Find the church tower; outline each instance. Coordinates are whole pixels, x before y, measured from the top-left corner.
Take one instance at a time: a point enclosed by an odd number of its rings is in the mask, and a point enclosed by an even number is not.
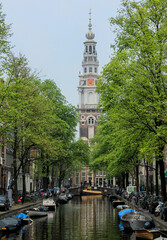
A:
[[[97,58],[96,44],[97,44],[94,40],[95,35],[92,31],[91,14],[91,10],[89,13],[90,17],[89,18],[88,32],[86,34],[86,40],[84,43],[84,49],[82,65],[82,74],[79,74],[79,85],[78,89],[79,97],[79,103],[78,107],[80,123],[79,126],[79,137],[84,139],[85,141],[89,141],[90,138],[94,137],[96,128],[97,126],[97,120],[100,115],[100,110],[98,110],[98,107],[99,95],[96,91],[96,89],[98,70],[99,62]]]
[[[88,31],[86,34],[86,40],[84,43],[84,49],[82,65],[82,72],[79,76],[79,84],[78,88],[79,98],[78,110],[79,114],[79,137],[83,139],[84,141],[89,143],[89,140],[94,137],[98,123],[98,119],[101,115],[101,111],[98,107],[99,95],[96,91],[96,87],[98,79],[97,80],[98,74],[98,70],[99,64],[97,56],[96,45],[97,44],[94,39],[95,35],[92,31],[91,14],[91,10],[89,13],[90,17],[89,18]],[[91,186],[104,186],[105,180],[105,172],[101,171],[95,172],[90,172],[88,166],[83,166],[81,170],[73,175],[72,182],[72,186],[78,186],[88,184]]]

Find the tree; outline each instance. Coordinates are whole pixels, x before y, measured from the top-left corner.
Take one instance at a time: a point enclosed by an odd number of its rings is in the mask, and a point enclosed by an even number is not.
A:
[[[28,164],[29,156],[30,151],[32,147],[38,147],[42,146],[43,148],[48,150],[53,148],[52,142],[50,140],[50,130],[49,123],[54,122],[50,111],[51,103],[45,96],[41,94],[40,84],[40,80],[32,74],[30,69],[28,65],[27,59],[23,56],[15,57],[12,54],[10,58],[6,65],[6,72],[7,78],[4,84],[5,88],[5,97],[6,107],[3,108],[3,120],[5,128],[5,136],[7,145],[12,149],[13,153],[14,181],[15,197],[15,201],[17,201],[17,180],[21,170],[22,170],[23,186],[23,199],[26,193],[25,180],[25,170]]]
[[[133,134],[128,141],[130,149],[132,145],[136,144],[140,158],[145,156],[149,161],[156,155],[159,162],[161,179],[161,187],[164,200],[166,199],[166,191],[164,171],[164,148],[167,142],[166,135],[166,108],[167,94],[166,89],[167,79],[166,75],[167,67],[166,63],[167,51],[167,43],[166,45],[167,34],[166,30],[167,26],[167,2],[164,0],[146,0],[139,2],[124,0],[122,3],[122,8],[119,12],[117,18],[111,18],[111,25],[116,26],[115,30],[117,34],[113,47],[114,53],[109,64],[105,66],[100,82],[97,89],[101,95],[101,104],[104,113],[109,113],[114,125],[115,133],[119,138],[119,143],[122,147],[126,135]]]
[[[50,159],[49,163],[48,161],[48,166],[50,166],[57,168],[59,173],[59,187],[67,174],[68,175],[70,170],[73,165],[72,159],[71,156],[71,145],[73,142],[75,137],[76,125],[77,127],[78,117],[77,112],[75,107],[74,107],[70,104],[68,104],[65,98],[61,93],[54,82],[50,80],[47,80],[43,82],[42,87],[42,92],[47,95],[45,96],[52,101],[52,116],[57,116],[56,122],[52,125],[50,126],[51,128],[51,138],[57,141],[54,148],[53,149],[52,154],[48,153],[48,159]],[[58,125],[54,124],[58,121]]]

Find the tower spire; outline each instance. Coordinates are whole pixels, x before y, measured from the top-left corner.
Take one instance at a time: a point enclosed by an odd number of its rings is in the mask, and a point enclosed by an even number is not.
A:
[[[92,29],[91,16],[91,7],[89,10],[89,23],[88,28],[89,26],[89,31],[93,30]]]
[[[89,20],[88,29],[88,33],[86,34],[86,38],[89,40],[93,40],[95,36],[96,35],[92,32],[92,28],[91,17],[91,12],[92,14],[91,9],[90,7],[89,12]]]

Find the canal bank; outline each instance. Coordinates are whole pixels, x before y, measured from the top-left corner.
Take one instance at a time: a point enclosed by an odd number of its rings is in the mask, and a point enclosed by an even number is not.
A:
[[[167,222],[166,222],[160,218],[160,216],[155,217],[153,213],[152,215],[149,211],[142,208],[141,207],[131,203],[131,202],[128,201],[122,198],[121,199],[125,201],[126,205],[127,205],[131,208],[137,211],[143,212],[142,213],[146,216],[150,216],[153,220],[157,228],[161,228],[162,229],[167,230]],[[119,196],[118,196],[119,198],[121,197]]]
[[[32,203],[28,202],[22,203],[24,204],[18,203],[20,204],[15,204],[11,207],[10,208],[9,210],[5,211],[1,211],[0,214],[0,219],[3,219],[4,218],[18,213],[33,207],[40,205],[43,202],[40,200]]]

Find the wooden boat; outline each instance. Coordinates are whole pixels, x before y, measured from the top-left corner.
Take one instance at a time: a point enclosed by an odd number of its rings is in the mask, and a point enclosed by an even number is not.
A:
[[[36,218],[43,217],[47,216],[47,212],[43,211],[41,211],[37,209],[33,208],[35,209],[31,209],[27,211],[26,210],[26,214],[27,214],[29,218]]]
[[[68,203],[68,199],[66,195],[65,194],[63,195],[59,195],[57,201],[57,203],[61,204],[65,204]]]
[[[147,229],[150,228],[150,229],[154,227],[155,227],[155,225],[151,217],[143,215],[141,212],[137,212],[136,211],[132,212],[125,214],[121,216],[122,225],[123,225],[125,231],[134,231],[139,228],[143,228],[142,229],[147,227]]]
[[[125,201],[119,200],[114,201],[112,203],[113,207],[115,207],[115,208],[119,205],[125,205]]]
[[[117,200],[118,200],[118,196],[114,195],[109,195],[109,199],[111,202]]]
[[[161,236],[155,239],[156,240],[167,240],[167,238],[165,238]]]
[[[55,210],[56,208],[56,204],[53,198],[45,198],[47,199],[43,199],[43,206],[48,208],[48,210]]]
[[[21,225],[26,225],[31,223],[34,221],[32,219],[27,216],[29,215],[22,213],[18,213],[20,214],[14,215],[14,216],[19,219],[21,220]]]
[[[127,205],[118,205],[116,208],[116,209],[121,210],[123,210],[129,208],[129,206]]]
[[[159,230],[157,229],[153,229],[149,230],[145,229],[136,229],[135,232],[137,238],[147,239],[151,240],[161,236],[161,234]]]
[[[84,189],[83,191],[82,189],[81,195],[87,196],[90,195],[102,195],[102,191],[91,189]]]

